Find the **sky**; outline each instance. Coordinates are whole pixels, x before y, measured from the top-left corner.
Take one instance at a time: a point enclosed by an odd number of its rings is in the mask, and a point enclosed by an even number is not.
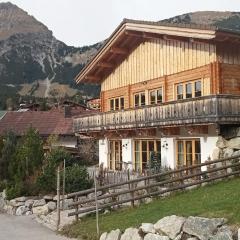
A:
[[[165,0],[167,1],[159,0],[11,0],[12,3],[15,4],[26,11],[47,26],[53,33],[55,37],[69,45],[77,47],[81,46],[94,44],[107,38],[121,22],[123,18],[129,18],[134,19],[156,21],[189,12],[210,10],[221,11],[240,11],[240,0]],[[0,2],[6,2],[1,0],[0,0]]]

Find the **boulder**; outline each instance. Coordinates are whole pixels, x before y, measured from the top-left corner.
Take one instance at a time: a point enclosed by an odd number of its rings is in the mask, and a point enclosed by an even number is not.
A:
[[[234,156],[240,156],[240,150],[236,151],[231,155]]]
[[[29,208],[25,206],[22,206],[18,207],[15,214],[16,216],[20,216],[24,215],[28,210],[29,212]]]
[[[47,215],[49,211],[48,206],[46,203],[45,205],[41,206],[33,207],[32,210],[33,214],[38,215]]]
[[[198,240],[198,238],[194,237],[189,237],[191,238],[187,238],[187,240]]]
[[[34,200],[32,199],[28,199],[27,201],[26,199],[25,205],[26,207],[31,208],[32,208],[33,204],[34,204]]]
[[[156,232],[154,228],[154,225],[151,223],[142,223],[141,227],[140,225],[140,230],[144,233],[151,233],[155,234]]]
[[[128,230],[127,228],[123,234],[122,233],[121,240],[140,240],[144,239],[139,235],[139,230],[135,228],[128,228]],[[108,238],[106,239],[108,240]]]
[[[48,209],[50,211],[54,211],[57,207],[56,203],[53,201],[51,201],[47,203]]]
[[[73,199],[69,198],[70,199],[64,199],[64,207],[63,204],[63,200],[60,201],[60,208],[66,210],[71,209],[73,208],[69,206],[72,202],[73,204]]]
[[[230,139],[227,143],[227,146],[228,148],[240,150],[240,137],[238,137]]]
[[[6,205],[4,206],[4,210],[7,214],[11,215],[15,215],[16,209],[16,208],[10,205]]]
[[[31,212],[33,211],[28,211],[24,214],[27,216],[34,214]]]
[[[98,240],[106,240],[107,238],[107,232],[104,232],[100,237],[100,239]]]
[[[27,198],[23,196],[24,197],[21,197],[15,198],[15,201],[18,202],[24,202],[28,199]]]
[[[89,194],[88,193],[87,198],[92,199],[96,198],[95,197],[95,193],[94,192]],[[97,191],[97,197],[102,195],[102,191]]]
[[[212,155],[212,159],[215,160],[221,159],[220,158],[220,154],[221,150],[218,148],[214,148]]]
[[[216,234],[217,235],[215,235],[209,239],[214,240],[233,240],[233,234],[229,227],[227,226],[222,226],[224,227],[219,228]]]
[[[219,136],[217,142],[216,141],[216,146],[221,149],[226,148],[228,145],[227,139],[226,141],[222,136]]]
[[[1,195],[0,200],[0,211],[4,209],[5,203],[5,201]]]
[[[182,229],[182,227],[186,220],[184,217],[179,217],[175,215],[171,215],[173,216],[168,216],[163,218],[157,222],[154,226],[154,227],[157,233],[164,234],[166,235],[172,239],[176,238],[180,233]]]
[[[111,232],[107,234],[106,240],[120,240],[121,235],[121,231],[118,229],[114,230],[111,231]]]
[[[2,193],[2,197],[5,201],[7,199],[6,190],[5,188]]]
[[[34,200],[33,207],[35,207],[44,206],[46,203],[45,199],[41,199],[39,200]]]
[[[9,201],[9,204],[12,206],[18,208],[16,207],[22,206],[26,203],[24,202],[18,202],[14,199],[13,199]]]
[[[52,201],[54,196],[52,195],[46,195],[42,198],[47,201]]]
[[[216,232],[218,227],[222,226],[225,222],[225,219],[219,218],[211,219],[200,217],[194,217],[190,216],[192,217],[188,217],[183,226],[183,232],[184,232],[190,235],[197,237],[201,240],[207,240]]]
[[[224,148],[223,157],[226,158],[231,157],[233,155],[234,151],[232,148],[226,148],[225,150]]]
[[[148,233],[144,238],[144,240],[170,240],[169,237],[156,234],[150,233]]]

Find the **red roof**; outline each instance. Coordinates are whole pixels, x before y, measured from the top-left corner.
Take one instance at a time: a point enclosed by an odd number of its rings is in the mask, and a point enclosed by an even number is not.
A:
[[[3,135],[6,131],[10,130],[14,131],[17,135],[21,136],[26,132],[28,128],[32,126],[34,128],[38,130],[39,134],[43,136],[47,136],[52,134],[61,135],[74,135],[73,128],[73,121],[72,117],[64,117],[64,111],[56,109],[49,111],[38,111],[16,112],[7,112],[0,122],[0,135]]]

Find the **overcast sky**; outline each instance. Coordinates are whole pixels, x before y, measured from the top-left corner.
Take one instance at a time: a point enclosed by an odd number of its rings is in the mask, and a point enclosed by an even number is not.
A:
[[[107,38],[124,18],[128,18],[146,20],[151,20],[155,21],[175,16],[181,14],[194,11],[212,10],[225,11],[240,11],[240,0],[165,0],[167,1],[159,0],[12,0],[11,2],[23,9],[43,23],[51,30],[52,30],[55,37],[69,45],[80,46],[93,44]],[[0,0],[0,2],[6,2],[1,0]]]

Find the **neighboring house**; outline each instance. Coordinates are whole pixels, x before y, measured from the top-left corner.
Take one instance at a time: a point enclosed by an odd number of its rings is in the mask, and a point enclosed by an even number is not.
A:
[[[76,133],[91,135],[99,139],[99,160],[105,167],[115,170],[122,170],[126,165],[135,170],[144,170],[147,166],[153,152],[161,158],[161,165],[173,168],[185,165],[191,165],[203,162],[212,157],[212,154],[219,136],[223,130],[231,126],[239,126],[240,120],[240,32],[217,28],[212,26],[185,25],[129,20],[124,20],[113,33],[96,55],[76,77],[77,83],[86,83],[101,84],[101,114],[76,118],[74,122],[74,128]]]
[[[91,109],[98,110],[100,110],[101,106],[101,99],[97,98],[93,98],[95,99],[91,99],[87,100],[87,107]]]
[[[55,145],[62,146],[69,148],[76,148],[78,144],[78,137],[74,135],[73,126],[73,116],[78,116],[86,114],[89,114],[89,111],[84,108],[76,106],[72,107],[68,106],[56,108],[49,111],[35,111],[17,112],[13,111],[7,112],[4,116],[0,121],[0,135],[4,135],[8,131],[12,130],[16,135],[20,137],[25,134],[27,130],[31,127],[35,128],[43,139],[46,140],[49,136],[54,135],[58,136],[58,141]]]

